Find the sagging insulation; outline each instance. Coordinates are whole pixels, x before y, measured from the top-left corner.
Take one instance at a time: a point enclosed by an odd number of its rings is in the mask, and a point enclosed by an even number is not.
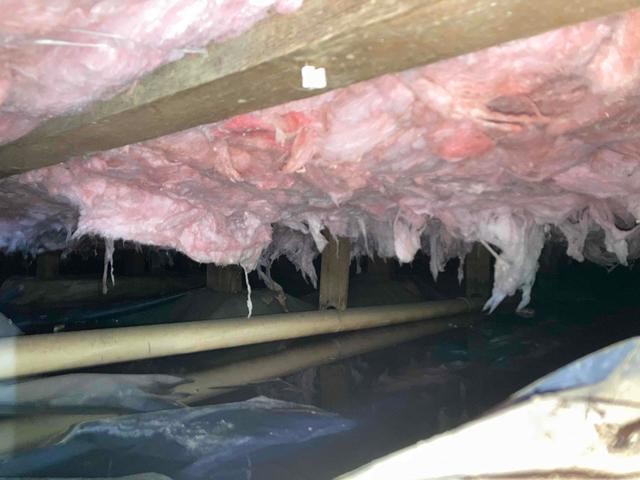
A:
[[[198,261],[241,265],[246,269],[267,268],[278,255],[285,255],[314,283],[313,258],[326,244],[322,230],[351,239],[353,256],[376,254],[409,263],[421,248],[431,255],[431,269],[435,276],[451,257],[464,258],[472,242],[482,242],[496,257],[495,283],[489,309],[521,289],[523,306],[528,303],[543,243],[553,236],[567,242],[567,254],[576,259],[625,264],[640,252],[636,221],[640,216],[640,183],[638,125],[640,106],[640,10],[569,27],[309,98],[144,142],[69,160],[63,164],[27,173],[0,184],[4,202],[24,204],[24,198],[12,196],[15,189],[31,189],[50,199],[36,213],[56,221],[63,209],[70,221],[57,221],[54,232],[78,236],[91,234],[178,249]],[[32,211],[2,221],[25,240],[19,243],[0,234],[4,248],[29,248],[29,240],[41,244],[49,225],[40,221],[41,230],[35,231]],[[0,109],[44,116],[74,107],[62,99],[53,110],[16,103],[24,87],[14,81]],[[56,17],[53,13],[32,28],[67,33],[74,30],[75,16]],[[202,42],[238,33],[252,22],[219,32],[207,16]],[[159,24],[155,38],[176,38],[171,51],[194,42],[180,37],[182,32]],[[95,64],[94,49],[78,49],[74,60],[86,69],[107,67]],[[16,39],[43,34],[16,23]],[[249,2],[258,17],[274,2]],[[121,78],[136,78],[150,67],[147,63]],[[68,51],[68,45],[46,44],[50,52]],[[138,62],[124,50],[116,63]],[[295,9],[295,2],[275,2],[282,11]],[[103,95],[112,87],[91,89],[90,98]],[[99,18],[90,8],[77,18]],[[101,34],[113,33],[107,23],[99,23]],[[214,2],[223,9],[244,2]],[[110,2],[83,2],[95,9]],[[170,2],[194,7],[201,2]],[[4,138],[17,136],[11,126]],[[133,2],[141,7],[161,2]]]

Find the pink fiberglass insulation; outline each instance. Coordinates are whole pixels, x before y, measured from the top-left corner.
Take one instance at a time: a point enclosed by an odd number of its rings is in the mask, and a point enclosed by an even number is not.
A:
[[[622,264],[637,252],[628,249],[638,243],[635,226],[640,214],[639,122],[640,112],[640,11],[601,19],[393,75],[389,75],[318,96],[98,154],[22,175],[18,181],[46,189],[52,196],[64,198],[80,210],[76,235],[94,234],[175,248],[202,262],[239,263],[248,269],[267,264],[283,252],[314,281],[312,258],[325,244],[321,229],[353,239],[353,256],[373,253],[410,262],[419,248],[430,253],[432,273],[437,274],[449,257],[465,256],[470,242],[481,241],[496,257],[495,284],[488,307],[493,308],[505,297],[521,289],[525,306],[536,274],[539,254],[552,227],[566,236],[568,254],[580,261],[596,240]]]
[[[0,0],[0,144],[19,138],[48,118],[82,108],[90,102],[112,95],[144,74],[187,53],[205,54],[200,49],[213,41],[221,41],[240,34],[266,15],[272,7],[279,13],[291,12],[303,4],[301,0],[12,0]]]

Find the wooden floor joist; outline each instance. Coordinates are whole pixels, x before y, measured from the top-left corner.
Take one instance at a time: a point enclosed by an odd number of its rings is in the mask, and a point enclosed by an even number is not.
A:
[[[492,261],[490,253],[480,243],[475,243],[471,252],[465,257],[465,273],[464,277],[465,283],[465,295],[471,298],[482,298],[487,299],[491,295],[492,285]]]
[[[330,234],[327,235],[329,241],[322,252],[319,291],[319,310],[334,309],[343,311],[347,308],[348,302],[349,277],[351,260],[350,251],[350,242],[348,238],[335,238]]]
[[[115,98],[93,104],[83,113],[52,120],[18,141],[0,148],[0,176],[6,176],[61,162],[71,157],[137,142],[232,116],[320,93],[388,73],[426,64],[559,27],[640,6],[640,0],[399,0],[306,0],[302,8],[292,15],[271,16],[240,37],[209,48],[207,55],[191,55],[157,70]],[[308,90],[301,86],[301,68],[307,64],[326,68],[328,83],[326,89]]]
[[[237,265],[220,266],[213,264],[207,264],[206,269],[206,283],[208,288],[215,291],[226,293],[238,293],[243,291],[244,275],[241,267]]]

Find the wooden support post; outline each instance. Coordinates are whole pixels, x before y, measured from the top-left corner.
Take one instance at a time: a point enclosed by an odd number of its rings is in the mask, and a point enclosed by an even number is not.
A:
[[[51,251],[49,252],[45,252],[38,255],[36,261],[36,277],[39,279],[51,279],[57,277],[59,274],[59,268],[61,251]]]
[[[350,239],[342,238],[337,239],[328,233],[329,241],[322,254],[319,294],[319,306],[320,310],[324,310],[332,308],[339,310],[345,310],[347,307],[349,282],[350,258]]]
[[[213,264],[207,264],[207,287],[215,291],[227,293],[240,293],[243,289],[243,282],[244,274],[241,268],[237,265],[221,266]]]
[[[487,298],[491,295],[492,275],[492,261],[490,253],[480,244],[475,244],[471,252],[466,256],[465,263],[465,292],[467,297],[478,297]]]

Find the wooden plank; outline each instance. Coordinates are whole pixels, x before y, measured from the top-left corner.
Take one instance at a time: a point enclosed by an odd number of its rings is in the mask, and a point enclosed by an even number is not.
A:
[[[213,264],[207,264],[207,279],[206,281],[207,287],[215,291],[227,293],[240,293],[243,289],[243,283],[244,275],[242,269],[238,265],[220,266]]]
[[[433,0],[306,0],[302,9],[291,15],[269,17],[244,35],[208,49],[208,55],[192,55],[161,68],[141,80],[132,88],[109,100],[95,103],[83,113],[51,120],[30,134],[0,149],[0,177],[64,161],[70,157],[129,144],[334,89],[384,74],[426,64],[559,27],[640,6],[640,0]],[[325,90],[308,90],[301,87],[301,67],[307,64],[327,68],[328,84]]]
[[[319,306],[320,310],[324,310],[332,308],[339,310],[344,310],[347,308],[348,296],[350,263],[350,242],[348,238],[340,238],[336,239],[328,233],[329,242],[322,253],[319,295]]]
[[[69,277],[61,276],[43,286],[39,279],[30,277],[18,276],[6,279],[3,285],[5,289],[14,289],[23,292],[20,296],[11,301],[12,304],[28,307],[39,308],[53,308],[63,307],[80,302],[85,302],[90,305],[103,305],[113,301],[130,301],[153,297],[167,296],[197,288],[204,288],[204,278],[200,275],[177,275],[169,273],[161,276],[150,276],[140,277],[120,276],[116,270],[116,285],[110,288],[108,296],[102,293],[102,284],[97,278],[75,277]]]
[[[492,259],[490,253],[481,245],[476,243],[471,251],[465,258],[465,295],[470,298],[474,297],[489,298],[491,293],[492,281]]]

